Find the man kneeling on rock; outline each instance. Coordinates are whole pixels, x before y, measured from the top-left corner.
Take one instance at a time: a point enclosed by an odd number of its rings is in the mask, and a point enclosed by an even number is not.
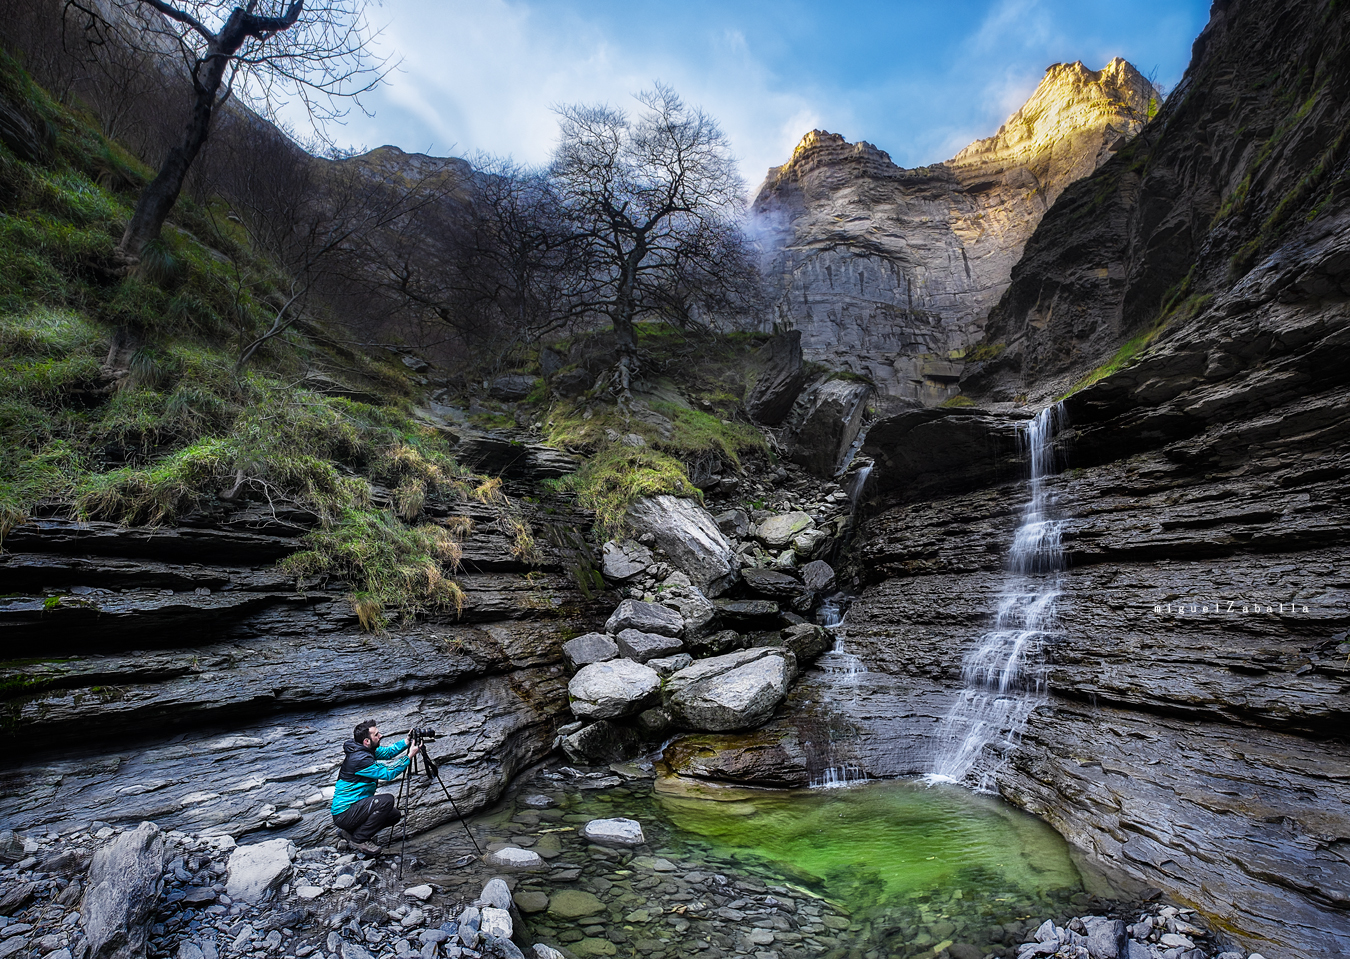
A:
[[[343,743],[345,757],[339,772],[331,808],[334,823],[340,835],[356,849],[370,855],[378,854],[382,848],[371,841],[378,831],[400,821],[401,815],[395,804],[395,797],[387,793],[377,794],[380,783],[396,780],[418,753],[420,746],[405,739],[388,746],[381,746],[382,735],[372,719],[355,726],[352,740]],[[406,750],[408,754],[394,762],[381,762],[395,758]]]

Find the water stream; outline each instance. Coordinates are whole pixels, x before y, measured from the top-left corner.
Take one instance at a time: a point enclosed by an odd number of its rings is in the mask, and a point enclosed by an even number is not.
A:
[[[852,726],[836,715],[838,706],[849,706],[856,698],[859,677],[868,672],[861,658],[847,649],[846,611],[852,597],[839,593],[827,598],[817,612],[818,622],[834,637],[833,647],[820,656],[813,667],[825,674],[824,683],[827,701],[832,705],[826,707],[828,715],[837,721],[823,724],[824,769],[810,782],[811,788],[834,788],[866,782],[868,777],[860,764],[850,759],[846,744],[853,734]]]
[[[1063,560],[1061,541],[1062,521],[1055,516],[1047,481],[1055,472],[1054,438],[1064,424],[1063,407],[1055,403],[1020,428],[1018,436],[1029,461],[1029,499],[1009,549],[1006,578],[1001,593],[994,626],[964,658],[962,672],[964,687],[944,720],[937,737],[938,751],[928,781],[965,783],[981,790],[992,790],[994,773],[1015,747],[1029,715],[1044,698],[1043,647],[1059,629],[1056,611]]]

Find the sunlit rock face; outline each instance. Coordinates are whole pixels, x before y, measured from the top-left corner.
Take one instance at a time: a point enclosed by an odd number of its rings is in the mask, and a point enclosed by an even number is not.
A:
[[[980,338],[989,311],[1007,287],[1011,270],[1042,216],[1069,184],[1091,173],[1136,133],[1157,101],[1154,89],[1129,63],[1117,58],[1095,73],[1079,62],[1051,66],[1032,97],[991,137],[974,142],[945,163],[908,170],[895,166],[886,153],[865,142],[850,144],[834,133],[808,132],[785,165],[770,170],[753,203],[753,221],[764,251],[763,269],[771,291],[774,323],[801,331],[805,356],[871,376],[886,393],[932,405],[954,394],[966,347]]]

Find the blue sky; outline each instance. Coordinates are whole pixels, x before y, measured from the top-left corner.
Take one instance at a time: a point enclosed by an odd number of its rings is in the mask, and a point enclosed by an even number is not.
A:
[[[1094,70],[1120,55],[1169,88],[1179,80],[1189,60],[1191,43],[1207,20],[1209,0],[949,0],[945,2],[764,0],[585,0],[387,0],[374,14],[383,27],[380,51],[402,58],[402,66],[366,102],[374,118],[354,114],[330,135],[340,144],[372,147],[389,142],[409,151],[462,156],[479,150],[537,164],[546,160],[556,138],[555,104],[579,102],[631,106],[631,94],[657,80],[673,85],[686,101],[704,108],[722,122],[751,190],[771,166],[783,163],[802,134],[816,127],[874,143],[904,167],[947,159],[971,140],[989,135],[1027,98],[1050,63],[1079,60]]]

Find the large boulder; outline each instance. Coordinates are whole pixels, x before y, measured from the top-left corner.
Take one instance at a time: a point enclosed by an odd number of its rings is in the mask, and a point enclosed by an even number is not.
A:
[[[684,644],[677,638],[651,633],[647,633],[634,629],[624,629],[617,635],[617,645],[623,657],[638,663],[646,663],[650,660],[671,655],[680,652]]]
[[[699,661],[667,678],[663,692],[665,706],[677,723],[693,729],[718,732],[752,728],[766,722],[783,699],[796,672],[795,656],[784,648],[770,647],[743,650]]]
[[[803,583],[794,576],[783,571],[760,568],[750,568],[742,571],[742,578],[746,586],[754,593],[772,599],[790,601],[802,595],[805,590]]]
[[[781,613],[778,604],[771,600],[760,599],[758,600],[718,600],[717,607],[724,621],[733,626],[751,629],[773,629],[781,624]]]
[[[630,540],[618,541],[610,540],[603,545],[602,571],[606,579],[617,582],[621,582],[640,574],[652,565],[654,560],[651,552],[640,544]]]
[[[135,829],[118,836],[94,854],[80,913],[88,943],[90,959],[127,959],[144,956],[152,918],[161,890],[161,882],[164,866],[164,844],[160,829],[154,822],[143,822]]]
[[[698,588],[691,586],[673,586],[664,588],[657,594],[658,604],[677,611],[682,616],[684,623],[683,635],[687,638],[698,637],[708,630],[716,616],[716,607]]]
[[[675,774],[703,781],[713,780],[743,785],[777,788],[807,787],[813,778],[806,752],[795,735],[786,735],[775,723],[762,729],[747,733],[686,735],[673,741],[664,751],[661,761]]]
[[[860,432],[871,387],[863,382],[835,379],[817,383],[810,387],[794,410],[791,422],[789,459],[818,476],[827,477],[834,475],[844,464],[843,459]]]
[[[775,426],[786,417],[805,383],[806,375],[802,360],[801,335],[800,330],[792,330],[774,337],[756,352],[754,359],[758,368],[755,372],[755,380],[745,401],[745,409],[752,419],[761,424]]]
[[[639,755],[643,748],[641,739],[635,731],[607,720],[600,720],[562,738],[561,746],[565,754],[571,762],[589,765],[601,765],[626,760]]]
[[[581,719],[607,719],[634,714],[653,704],[660,689],[660,677],[653,669],[628,659],[616,659],[584,666],[572,679],[568,687],[572,710]]]
[[[836,573],[827,562],[816,560],[806,564],[801,568],[800,573],[804,586],[812,593],[823,593],[833,589],[836,583]]]
[[[630,506],[627,515],[628,523],[639,536],[651,535],[656,546],[674,566],[686,574],[694,585],[710,598],[720,595],[735,581],[738,562],[730,544],[710,514],[694,501],[669,495],[642,498]]]
[[[675,637],[680,635],[684,627],[684,618],[679,612],[659,604],[630,599],[622,601],[606,622],[606,631],[612,634],[616,634],[626,629],[633,629]]]
[[[572,669],[576,670],[588,665],[617,658],[619,654],[619,647],[611,637],[604,634],[592,632],[569,640],[563,644],[562,649],[565,658]]]
[[[295,844],[288,839],[276,839],[238,847],[231,853],[227,866],[226,893],[235,901],[256,902],[282,885],[291,873],[291,864],[296,854]]]
[[[755,537],[770,549],[781,549],[787,546],[801,533],[815,527],[815,521],[811,515],[800,510],[772,516],[761,522],[754,532]]]

